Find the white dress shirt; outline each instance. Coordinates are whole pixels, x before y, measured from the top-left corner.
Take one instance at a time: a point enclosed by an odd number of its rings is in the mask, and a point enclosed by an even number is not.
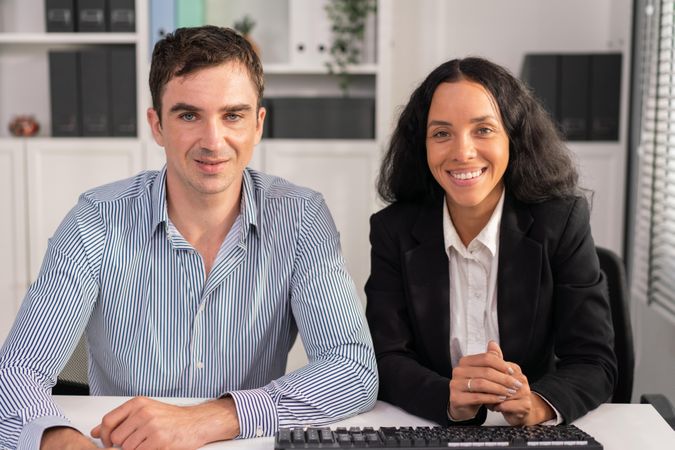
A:
[[[499,344],[499,335],[497,301],[497,285],[499,242],[499,233],[503,209],[504,190],[487,224],[467,246],[463,244],[453,224],[446,201],[443,205],[443,225],[445,248],[449,260],[450,302],[450,352],[452,367],[456,367],[463,356],[486,352],[488,341],[493,340]],[[548,400],[536,393],[550,405],[556,415],[554,419],[544,422],[543,425],[556,425],[562,423],[562,417]]]
[[[462,242],[452,222],[446,203],[443,208],[443,224],[445,247],[449,262],[450,298],[450,355],[453,368],[457,365],[462,356],[485,352],[490,339],[499,343],[499,336],[497,306],[497,286],[499,235],[504,198],[503,193],[487,224],[473,240],[466,247]]]

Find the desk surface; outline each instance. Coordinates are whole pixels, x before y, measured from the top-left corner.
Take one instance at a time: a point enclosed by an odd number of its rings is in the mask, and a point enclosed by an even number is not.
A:
[[[651,405],[631,404],[604,404],[573,423],[593,436],[603,445],[605,450],[652,450],[675,449],[675,433],[661,417]],[[92,428],[97,425],[104,414],[129,399],[124,397],[97,397],[55,396],[55,401],[59,404],[75,426],[88,436]],[[378,401],[374,409],[366,413],[335,423],[331,427],[340,426],[433,426],[434,423],[411,415],[394,406]],[[273,438],[268,437],[217,443],[205,446],[209,449],[252,450],[273,450]],[[490,412],[486,423],[490,425],[506,425],[501,415]],[[184,405],[198,403],[199,399],[161,399],[169,403]]]

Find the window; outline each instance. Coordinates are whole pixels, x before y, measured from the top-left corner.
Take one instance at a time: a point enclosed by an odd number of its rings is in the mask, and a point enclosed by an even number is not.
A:
[[[644,301],[671,319],[675,321],[675,20],[675,0],[642,0],[637,10],[641,17],[638,23],[636,41],[636,81],[634,85],[639,91],[641,105],[636,163],[637,177],[634,184],[637,190],[632,256],[632,294],[635,299]]]

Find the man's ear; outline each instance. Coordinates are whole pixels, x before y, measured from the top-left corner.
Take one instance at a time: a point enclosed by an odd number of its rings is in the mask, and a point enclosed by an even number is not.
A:
[[[256,143],[257,145],[260,141],[262,136],[265,118],[266,118],[266,110],[265,108],[261,106],[258,110],[257,114],[256,133]]]
[[[147,109],[146,114],[149,126],[150,126],[154,139],[159,146],[164,147],[162,129],[160,118],[157,112],[154,108],[151,107]]]

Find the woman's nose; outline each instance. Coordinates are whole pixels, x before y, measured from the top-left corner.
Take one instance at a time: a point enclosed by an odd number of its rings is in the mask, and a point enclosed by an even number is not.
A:
[[[452,141],[451,140],[450,148],[452,159],[458,161],[465,161],[473,159],[476,155],[476,151],[473,140],[470,135],[462,133],[457,133]]]

